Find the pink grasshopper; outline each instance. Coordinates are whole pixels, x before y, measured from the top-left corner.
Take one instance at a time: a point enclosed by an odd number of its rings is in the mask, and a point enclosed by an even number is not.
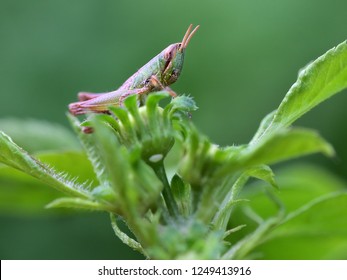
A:
[[[199,25],[192,30],[192,25],[190,25],[180,43],[171,44],[137,71],[129,78],[115,91],[104,93],[94,93],[80,92],[78,95],[79,102],[71,103],[69,106],[69,111],[74,115],[84,114],[91,111],[101,113],[107,113],[110,106],[121,107],[125,98],[131,95],[138,95],[141,103],[147,95],[152,92],[165,89],[169,92],[171,96],[175,97],[176,93],[167,86],[172,85],[179,77],[183,67],[185,50],[192,37],[198,29]]]

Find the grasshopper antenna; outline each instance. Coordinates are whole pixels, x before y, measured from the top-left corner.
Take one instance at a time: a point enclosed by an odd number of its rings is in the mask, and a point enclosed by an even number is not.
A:
[[[195,28],[191,33],[192,25],[193,24],[190,24],[182,40],[181,45],[179,50],[181,51],[186,48],[191,38],[198,29],[199,27],[199,25],[195,27]]]
[[[196,32],[199,28],[201,26],[197,25],[194,29],[189,35],[185,42],[184,47],[185,48],[186,48],[190,41],[192,37]]]
[[[189,36],[190,30],[191,32],[192,24],[190,24],[183,38],[181,44],[181,48],[179,49],[184,49],[185,43],[187,39]]]

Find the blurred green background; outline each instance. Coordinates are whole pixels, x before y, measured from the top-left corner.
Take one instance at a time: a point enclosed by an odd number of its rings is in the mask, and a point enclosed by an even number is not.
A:
[[[0,0],[0,119],[10,117],[43,119],[68,126],[65,114],[69,103],[75,101],[78,91],[104,92],[116,89],[129,76],[168,45],[181,40],[189,24],[201,24],[187,51],[184,69],[179,81],[172,88],[177,92],[193,95],[200,109],[193,116],[194,123],[215,142],[221,145],[241,144],[250,140],[262,117],[277,107],[289,88],[295,81],[299,69],[331,48],[346,39],[347,2],[342,0],[239,1],[227,0],[203,1],[193,0],[159,1],[65,0],[25,1]],[[0,258],[5,259],[107,259],[138,258],[139,256],[127,249],[114,237],[106,214],[80,213],[73,215],[56,213],[42,208],[42,212],[35,216],[0,213]],[[343,179],[347,179],[347,151],[346,144],[347,94],[340,94],[307,114],[295,125],[316,128],[335,148],[338,156],[332,160],[319,155],[303,159],[328,169]]]

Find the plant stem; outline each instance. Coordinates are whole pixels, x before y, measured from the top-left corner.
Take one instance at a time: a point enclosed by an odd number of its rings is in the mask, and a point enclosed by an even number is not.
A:
[[[154,164],[151,165],[158,178],[160,179],[163,184],[164,187],[162,192],[164,200],[168,209],[169,214],[174,217],[177,218],[179,215],[178,211],[178,207],[171,191],[171,190],[166,174],[165,168],[162,160],[161,162],[157,162],[154,166]]]

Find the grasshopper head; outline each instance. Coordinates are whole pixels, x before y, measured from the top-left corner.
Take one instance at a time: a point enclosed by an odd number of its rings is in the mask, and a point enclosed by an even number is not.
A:
[[[175,82],[178,78],[181,72],[183,67],[184,57],[185,50],[190,40],[199,27],[199,25],[195,27],[194,31],[191,31],[193,25],[190,25],[183,38],[182,42],[178,43],[172,44],[166,48],[163,52],[163,56],[165,61],[165,65],[162,74],[162,80],[165,85],[169,85]]]

